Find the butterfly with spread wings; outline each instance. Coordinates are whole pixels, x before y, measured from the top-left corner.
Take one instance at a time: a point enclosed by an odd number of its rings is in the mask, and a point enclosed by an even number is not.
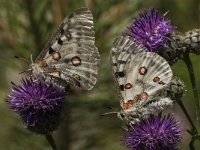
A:
[[[127,36],[121,36],[116,39],[111,50],[111,60],[113,68],[114,78],[116,79],[118,88],[121,96],[120,104],[122,108],[121,112],[118,113],[118,117],[127,121],[133,124],[137,122],[142,118],[146,117],[150,114],[156,111],[161,110],[166,106],[171,105],[173,101],[168,98],[161,95],[159,91],[163,90],[171,81],[172,77],[172,71],[170,66],[167,61],[156,53],[152,52],[148,52],[146,48],[139,44],[138,44]]]
[[[52,36],[44,48],[36,59],[35,62],[30,65],[33,75],[37,77],[45,80],[45,82],[54,84],[59,86],[66,87],[73,86],[88,90],[92,89],[95,84],[97,80],[97,68],[98,62],[100,58],[99,53],[95,44],[95,36],[93,24],[93,17],[91,11],[87,8],[80,8],[66,17],[57,30]]]

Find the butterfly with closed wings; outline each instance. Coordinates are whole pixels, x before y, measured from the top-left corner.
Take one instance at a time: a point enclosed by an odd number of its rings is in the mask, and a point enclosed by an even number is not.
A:
[[[92,89],[95,84],[97,80],[97,68],[98,62],[100,58],[99,53],[95,45],[95,36],[93,24],[93,17],[91,11],[87,8],[80,8],[66,17],[57,30],[52,36],[44,48],[36,59],[35,62],[30,65],[30,69],[32,70],[32,74],[37,78],[43,79],[45,82],[64,87],[74,86],[83,89],[88,90]]]
[[[111,60],[113,68],[114,78],[116,79],[118,88],[120,92],[120,99],[121,97],[120,103],[122,110],[118,114],[119,119],[124,119],[128,122],[134,124],[142,118],[146,117],[150,114],[163,109],[164,107],[172,104],[172,100],[167,97],[163,97],[159,92],[164,89],[171,81],[172,77],[172,71],[170,66],[167,61],[156,53],[152,52],[148,52],[146,48],[139,44],[138,44],[127,36],[121,36],[116,39],[111,50]]]

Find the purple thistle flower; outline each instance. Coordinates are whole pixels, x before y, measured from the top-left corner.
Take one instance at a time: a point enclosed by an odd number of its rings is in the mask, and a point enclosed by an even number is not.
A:
[[[157,117],[152,115],[146,120],[143,119],[137,124],[129,126],[129,129],[126,133],[122,141],[124,145],[131,149],[132,150],[176,150],[177,148],[177,144],[180,140],[181,139],[182,129],[177,121],[175,121],[174,116],[170,114],[167,115],[162,118],[162,114],[160,112]]]
[[[134,39],[139,43],[142,44],[151,51],[157,51],[165,45],[169,39],[168,36],[172,31],[175,27],[173,27],[170,23],[170,21],[165,19],[166,12],[164,15],[160,15],[158,11],[155,9],[149,9],[151,10],[146,10],[143,12],[139,13],[139,17],[141,18],[135,18],[132,23],[128,28],[130,33],[127,34],[132,37]]]
[[[60,122],[61,118],[61,114],[63,107],[65,94],[66,94],[64,89],[51,85],[46,84],[46,83],[39,80],[27,79],[22,79],[21,83],[22,84],[18,86],[14,84],[13,84],[10,95],[8,96],[7,101],[11,109],[18,113],[22,119],[27,128],[32,131],[36,133],[42,134],[46,134],[55,130],[58,126]]]

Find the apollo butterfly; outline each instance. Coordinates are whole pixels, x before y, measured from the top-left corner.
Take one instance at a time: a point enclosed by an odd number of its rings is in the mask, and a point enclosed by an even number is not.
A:
[[[91,11],[87,8],[80,8],[66,17],[57,30],[52,36],[44,48],[36,59],[35,62],[30,65],[32,72],[33,76],[40,78],[45,80],[45,82],[54,84],[65,87],[72,86],[76,86],[82,89],[91,90],[95,84],[97,80],[97,68],[98,62],[100,58],[99,53],[95,44],[95,36],[93,24],[93,17]]]
[[[159,93],[171,82],[173,74],[170,66],[167,61],[156,53],[152,52],[148,52],[146,48],[139,44],[138,44],[127,36],[119,36],[115,41],[111,50],[111,62],[112,62],[114,78],[116,79],[118,88],[120,93],[120,103],[122,110],[118,114],[118,118],[124,119],[133,124],[139,121],[140,118],[147,116],[157,110],[161,110],[164,107],[172,104],[172,100],[170,98],[163,96]]]

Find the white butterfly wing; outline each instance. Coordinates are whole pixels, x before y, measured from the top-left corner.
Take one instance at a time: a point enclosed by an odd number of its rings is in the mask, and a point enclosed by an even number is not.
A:
[[[122,36],[117,38],[114,43],[112,48],[111,55],[111,59],[113,67],[114,76],[117,81],[122,98],[121,102],[121,106],[124,108],[127,103],[131,101],[133,107],[135,102],[138,105],[142,105],[138,103],[148,102],[148,100],[152,96],[158,91],[164,88],[171,81],[172,75],[172,71],[169,65],[166,60],[157,54],[152,52],[147,52],[147,49],[142,46],[137,44],[134,40],[132,40],[127,37]]]
[[[172,71],[170,66],[169,65],[166,60],[157,54],[152,52],[142,52],[136,54],[132,56],[128,66],[126,68],[127,72],[126,79],[124,84],[124,90],[123,95],[125,104],[128,100],[133,100],[136,102],[139,100],[147,100],[157,92],[167,86],[167,84],[171,81],[173,74],[172,76]],[[140,95],[140,98],[138,98],[138,95]],[[131,88],[129,88],[130,86],[131,84]]]
[[[89,90],[93,88],[97,80],[97,70],[98,64],[100,57],[97,49],[95,45],[95,36],[93,22],[93,17],[91,11],[87,8],[81,8],[72,13],[67,17],[65,18],[63,22],[59,27],[56,33],[52,37],[47,44],[44,49],[37,58],[36,61],[42,61],[46,63],[48,67],[44,68],[46,76],[50,76],[56,80],[64,80],[68,84],[76,86],[80,88]]]
[[[117,81],[119,85],[119,89],[121,89],[122,88],[121,83],[123,83],[125,79],[125,77],[126,71],[124,67],[129,63],[132,54],[134,54],[140,52],[147,51],[147,49],[141,45],[136,43],[133,39],[132,41],[129,36],[120,36],[114,41],[110,56],[111,56],[111,60],[113,71],[114,76]]]

